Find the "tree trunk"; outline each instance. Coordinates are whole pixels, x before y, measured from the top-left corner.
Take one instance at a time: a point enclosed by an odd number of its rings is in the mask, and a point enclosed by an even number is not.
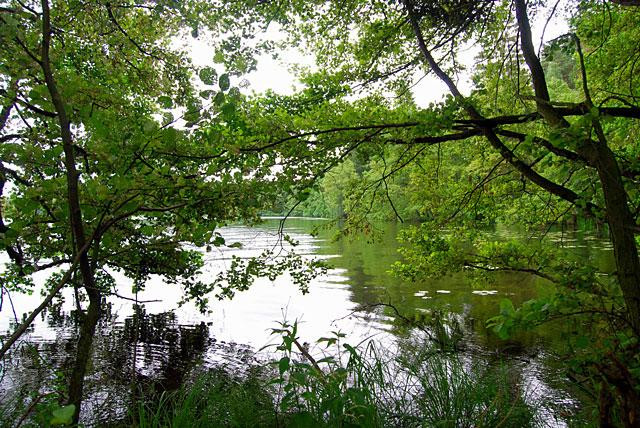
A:
[[[88,363],[91,356],[91,350],[97,324],[100,317],[100,310],[101,300],[99,293],[95,293],[89,297],[90,302],[85,315],[83,318],[77,347],[73,370],[71,375],[69,387],[69,399],[68,403],[75,405],[75,412],[73,418],[74,424],[77,424],[79,420],[81,404],[83,396],[84,380]]]
[[[629,208],[620,170],[613,153],[606,145],[596,143],[594,149],[596,156],[595,163],[602,186],[605,201],[607,222],[609,226],[612,244],[613,245],[618,279],[627,309],[627,317],[636,335],[640,337],[640,262],[634,232],[635,222]]]
[[[48,90],[58,118],[63,145],[67,184],[67,199],[70,215],[69,219],[74,243],[74,253],[79,255],[79,265],[84,287],[89,297],[90,303],[83,321],[78,345],[76,361],[72,374],[69,393],[69,403],[76,406],[73,421],[74,425],[78,423],[86,368],[96,327],[100,314],[101,292],[96,286],[94,272],[86,252],[80,252],[85,248],[87,240],[85,234],[82,212],[80,203],[79,176],[76,166],[73,137],[71,131],[71,123],[67,115],[65,103],[58,89],[53,73],[50,58],[51,32],[50,11],[48,0],[42,0],[42,46],[40,63]]]
[[[635,222],[627,204],[627,196],[622,179],[622,175],[614,154],[608,146],[605,136],[598,118],[592,119],[593,127],[599,139],[595,141],[587,136],[582,143],[583,156],[598,172],[605,200],[606,219],[609,226],[616,264],[618,281],[622,291],[627,311],[626,316],[636,336],[640,336],[640,262],[635,241]],[[565,118],[552,106],[543,69],[534,47],[525,0],[515,0],[515,6],[523,55],[531,73],[533,88],[535,93],[538,112],[552,128],[565,129],[571,127]],[[584,63],[579,41],[576,36],[577,48],[581,64],[584,95],[588,106],[593,106],[587,83]]]

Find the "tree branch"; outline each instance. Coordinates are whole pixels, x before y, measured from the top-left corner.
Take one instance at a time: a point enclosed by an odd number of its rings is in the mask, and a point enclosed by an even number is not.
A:
[[[32,111],[38,114],[46,117],[53,118],[57,117],[57,114],[52,112],[47,111],[32,104],[18,97],[17,101],[19,104],[24,105],[27,109]]]
[[[569,150],[557,147],[547,140],[536,136],[532,136],[532,142],[546,148],[550,152],[554,154],[568,159],[574,161],[588,163],[586,159],[579,154]],[[517,132],[509,130],[504,130],[500,129],[495,131],[499,135],[509,138],[513,138],[519,141],[524,142],[528,136],[527,134]]]
[[[108,16],[111,21],[124,36],[137,48],[139,52],[145,55],[158,60],[162,62],[162,59],[154,54],[147,51],[128,34],[126,30],[122,27],[116,19],[111,9],[111,5],[108,1],[105,5],[108,13]]]
[[[410,140],[394,139],[388,139],[387,142],[396,144],[397,145],[432,145],[445,142],[462,140],[476,136],[481,136],[483,131],[476,129],[470,129],[463,132],[451,134],[447,134],[438,136],[422,136],[414,138]]]
[[[347,127],[337,127],[324,130],[316,130],[295,134],[269,143],[262,146],[257,147],[241,148],[240,151],[245,152],[259,152],[276,146],[289,141],[310,136],[315,136],[339,132],[382,129],[407,128],[419,125],[419,122],[407,122],[405,123],[396,123],[388,124],[370,125]]]
[[[564,118],[556,112],[550,101],[550,97],[546,81],[544,70],[537,55],[533,44],[531,30],[526,7],[525,0],[515,0],[516,17],[518,24],[523,55],[531,73],[537,108],[541,115],[554,127],[567,127],[568,124]]]
[[[464,262],[465,266],[475,269],[491,272],[518,272],[532,274],[555,283],[559,282],[557,279],[536,269],[530,268],[524,268],[502,267],[488,267],[480,265],[474,262]]]
[[[503,158],[532,182],[547,191],[559,197],[572,203],[576,203],[581,198],[575,192],[542,176],[521,160],[501,141],[490,125],[481,126],[484,135],[492,146],[500,153]],[[427,63],[434,72],[447,86],[456,99],[474,122],[482,122],[487,120],[480,113],[461,93],[451,78],[446,74],[435,60],[426,45],[412,5],[409,0],[403,0],[406,9],[420,49]],[[595,214],[595,206],[587,204],[588,212]],[[542,91],[548,101],[548,93],[545,82]],[[532,44],[530,42],[530,49],[536,59]],[[525,10],[525,19],[528,27],[528,23]],[[529,28],[529,42],[531,37]],[[521,3],[524,0],[516,0]],[[544,82],[544,73],[542,77]]]
[[[610,2],[621,6],[640,6],[640,0],[610,0]]]
[[[4,92],[9,96],[9,102],[7,105],[3,105],[2,109],[0,112],[0,131],[3,130],[6,125],[8,119],[10,115],[11,111],[15,104],[16,100],[16,94],[18,87],[18,82],[15,78],[8,84],[8,91]],[[10,96],[10,92],[14,92],[14,94]]]
[[[14,332],[4,343],[0,349],[0,358],[1,360],[11,347],[23,334],[42,310],[47,307],[60,290],[67,284],[80,261],[81,257],[83,257],[93,241],[93,237],[92,236],[78,252],[75,257],[72,264],[55,286],[51,289],[49,293],[40,305],[18,326]]]
[[[22,135],[18,134],[9,134],[1,136],[0,137],[0,144],[14,139],[18,139],[23,137]]]

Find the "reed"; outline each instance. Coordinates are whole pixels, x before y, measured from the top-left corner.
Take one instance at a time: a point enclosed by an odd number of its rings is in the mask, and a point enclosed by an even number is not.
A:
[[[264,367],[257,368],[241,379],[217,370],[199,376],[196,381],[176,392],[160,394],[137,404],[134,424],[142,428],[171,427],[388,427],[525,427],[538,426],[534,404],[527,400],[518,382],[511,379],[509,367],[504,364],[490,364],[465,357],[463,353],[442,348],[418,339],[405,341],[392,353],[372,341],[355,346],[344,343],[344,335],[337,333],[318,341],[325,346],[325,357],[315,359],[297,339],[297,324],[283,323],[273,332],[281,336],[282,342],[276,347],[281,356]]]

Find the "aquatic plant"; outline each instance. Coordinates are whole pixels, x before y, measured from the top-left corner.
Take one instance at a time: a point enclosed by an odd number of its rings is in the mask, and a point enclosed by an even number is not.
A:
[[[142,428],[226,426],[231,427],[375,427],[398,426],[471,427],[517,427],[538,426],[535,405],[523,393],[523,388],[509,377],[508,365],[502,364],[492,365],[466,360],[461,353],[442,349],[419,337],[401,342],[395,352],[390,353],[372,340],[354,347],[344,342],[345,335],[336,331],[316,342],[324,347],[324,357],[317,359],[311,355],[308,344],[300,343],[297,336],[299,325],[282,322],[273,332],[282,338],[276,347],[281,356],[268,364],[251,369],[246,376],[234,375],[218,369],[196,375],[194,381],[184,385],[178,391],[155,394],[148,390],[143,393],[144,398],[132,407],[130,422]]]

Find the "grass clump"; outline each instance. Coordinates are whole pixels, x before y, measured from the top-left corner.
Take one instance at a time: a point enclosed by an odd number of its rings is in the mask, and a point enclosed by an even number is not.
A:
[[[141,428],[188,427],[194,428],[276,426],[273,398],[259,373],[259,369],[252,369],[245,378],[237,378],[219,368],[199,375],[194,382],[183,385],[179,390],[171,392],[151,393],[144,399],[139,401],[134,408],[131,424]]]
[[[414,410],[401,412],[421,424],[416,426],[468,428],[477,427],[493,427],[514,428],[536,426],[536,412],[523,396],[522,388],[512,378],[506,365],[484,365],[476,361],[472,362],[465,361],[458,355],[450,355],[424,351],[422,347],[410,346],[399,359],[400,370],[407,378],[404,393],[411,397]]]
[[[137,405],[133,424],[142,428],[170,427],[412,427],[466,428],[477,427],[529,427],[537,425],[535,409],[524,399],[522,391],[505,366],[466,361],[460,352],[440,348],[422,340],[405,341],[393,354],[372,342],[356,347],[341,342],[345,335],[336,332],[331,337],[321,338],[318,342],[325,346],[325,358],[315,358],[309,353],[308,345],[298,343],[297,324],[282,323],[273,333],[280,335],[282,341],[277,347],[280,357],[267,366],[251,370],[248,376],[238,379],[218,369],[199,376],[196,381],[175,392],[151,396]]]

